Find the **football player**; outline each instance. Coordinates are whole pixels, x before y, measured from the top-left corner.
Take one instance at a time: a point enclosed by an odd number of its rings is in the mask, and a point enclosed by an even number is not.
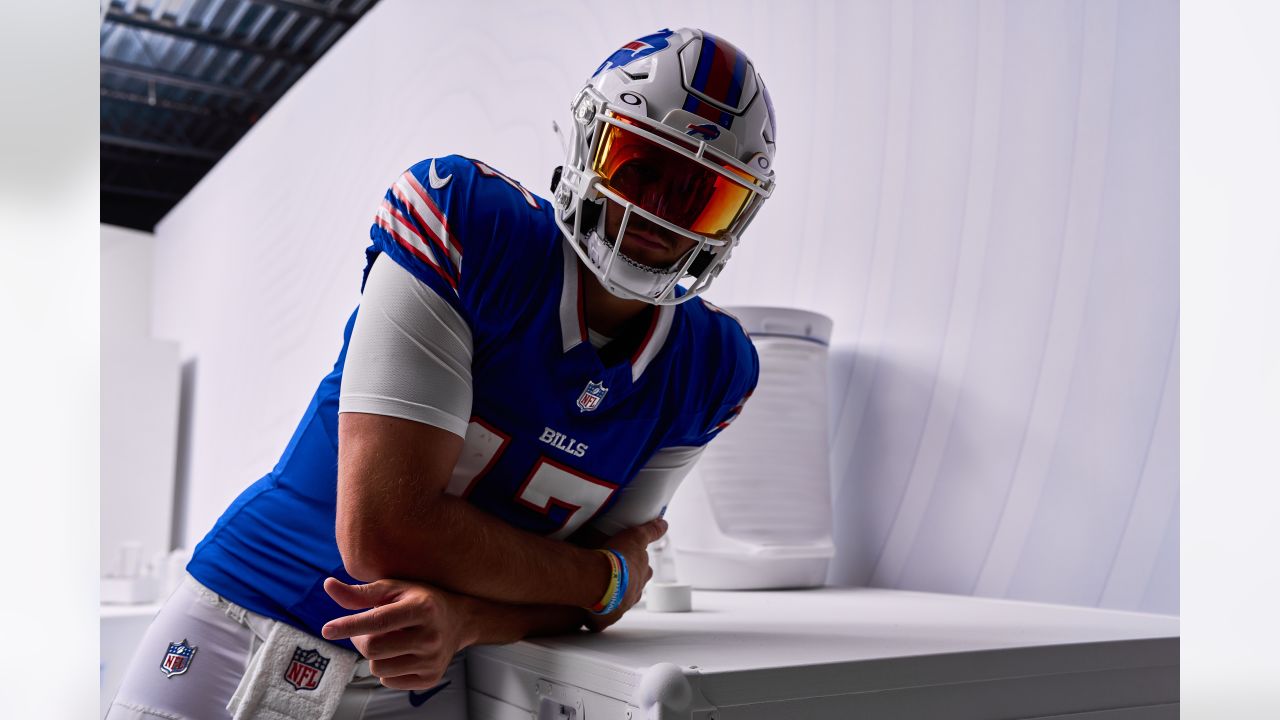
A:
[[[698,29],[663,30],[627,44],[604,60],[573,100],[566,161],[553,175],[551,199],[540,197],[487,163],[454,155],[423,160],[392,182],[375,214],[362,282],[362,302],[346,324],[337,363],[321,383],[277,466],[238,496],[194,551],[187,579],[149,627],[108,718],[306,717],[399,717],[428,706],[432,718],[466,717],[465,647],[541,634],[604,629],[634,605],[651,574],[644,549],[665,531],[664,506],[705,446],[737,416],[758,379],[758,357],[736,320],[698,298],[722,269],[738,239],[773,189],[774,119],[768,92],[748,57],[728,42]]]

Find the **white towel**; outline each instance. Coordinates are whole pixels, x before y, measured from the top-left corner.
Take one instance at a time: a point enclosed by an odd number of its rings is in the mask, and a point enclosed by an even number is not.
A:
[[[263,645],[253,657],[227,707],[235,720],[330,720],[336,711],[340,699],[352,677],[360,656],[353,651],[342,648],[281,622],[273,622]]]

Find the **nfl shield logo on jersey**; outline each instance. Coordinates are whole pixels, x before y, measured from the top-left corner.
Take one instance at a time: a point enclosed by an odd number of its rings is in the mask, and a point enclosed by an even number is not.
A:
[[[167,650],[160,669],[168,678],[183,674],[189,669],[192,659],[198,648],[194,646],[189,645],[186,638],[179,643],[169,643]]]
[[[603,400],[609,389],[604,387],[602,382],[589,382],[577,400],[577,406],[581,411],[586,412],[595,410]]]
[[[313,690],[317,687],[330,660],[314,649],[305,650],[298,646],[295,650],[291,661],[284,675],[285,680],[299,690]]]

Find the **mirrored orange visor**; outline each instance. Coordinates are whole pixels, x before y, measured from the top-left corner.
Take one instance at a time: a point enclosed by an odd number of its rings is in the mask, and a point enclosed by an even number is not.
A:
[[[746,207],[753,192],[742,184],[732,181],[703,164],[637,134],[610,124],[604,124],[603,134],[591,167],[607,187],[628,201],[666,221],[696,233],[716,237],[726,232]],[[730,166],[723,165],[724,169],[743,178],[744,183],[755,184],[754,178]],[[626,118],[613,116],[624,123]]]

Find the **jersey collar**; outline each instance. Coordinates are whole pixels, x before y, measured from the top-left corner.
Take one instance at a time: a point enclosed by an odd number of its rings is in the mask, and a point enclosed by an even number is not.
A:
[[[566,240],[560,243],[563,257],[563,281],[559,309],[560,323],[562,332],[563,350],[566,353],[582,343],[588,342],[588,337],[583,304],[583,289],[576,255],[568,245]]]
[[[581,275],[581,268],[576,255],[566,242],[561,242],[564,267],[559,312],[563,352],[567,353],[583,343],[589,343],[583,301],[583,279]],[[645,337],[633,353],[629,360],[632,381],[636,382],[664,346],[674,319],[676,306],[663,305],[656,307]]]

